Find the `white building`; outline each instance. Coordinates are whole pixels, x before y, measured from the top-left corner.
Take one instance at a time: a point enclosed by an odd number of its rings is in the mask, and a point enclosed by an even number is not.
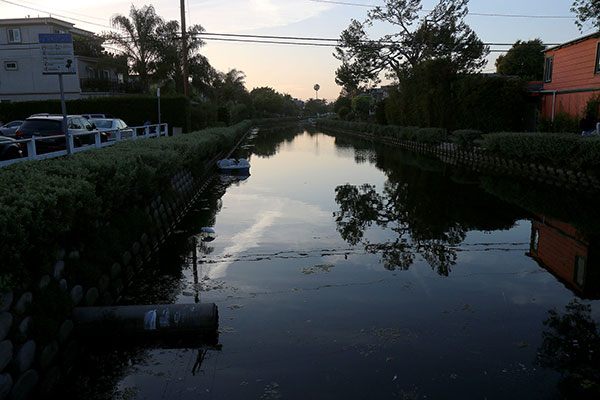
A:
[[[59,80],[57,75],[42,75],[42,68],[41,53],[38,33],[69,33],[84,36],[93,36],[92,32],[87,31],[76,28],[71,23],[50,17],[44,18],[0,19],[0,102],[52,99],[60,98]],[[65,98],[70,99],[76,99],[81,97],[80,78],[89,78],[90,68],[94,68],[95,60],[88,57],[80,57],[76,56],[76,74],[68,75],[63,75]]]

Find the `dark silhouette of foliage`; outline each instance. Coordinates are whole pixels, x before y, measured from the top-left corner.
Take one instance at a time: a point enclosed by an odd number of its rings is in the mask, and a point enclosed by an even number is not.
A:
[[[164,21],[155,11],[152,5],[142,7],[137,9],[132,5],[130,10],[129,17],[121,15],[116,15],[111,18],[111,25],[121,32],[104,32],[103,35],[105,42],[117,46],[128,58],[131,70],[134,74],[138,75],[141,84],[145,91],[149,91],[150,77],[156,70],[159,53],[159,47],[160,39],[157,30],[164,25]]]
[[[495,62],[497,72],[504,75],[516,75],[526,80],[541,80],[543,76],[544,66],[544,52],[545,46],[539,38],[524,42],[517,40],[505,55],[500,55]]]
[[[434,8],[424,16],[418,17],[422,9],[421,0],[386,0],[383,7],[378,6],[369,11],[367,19],[363,22],[352,20],[348,28],[342,31],[334,56],[343,62],[336,72],[336,83],[343,87],[343,91],[348,94],[355,94],[370,84],[379,84],[380,74],[385,73],[392,79],[399,80],[405,70],[416,66],[424,61],[443,58],[449,60],[454,65],[456,70],[462,72],[471,72],[479,70],[485,63],[484,57],[488,54],[489,50],[465,22],[464,18],[468,11],[467,6],[468,0],[440,0]],[[375,40],[369,39],[366,28],[376,23],[384,22],[391,25],[398,31]]]
[[[585,31],[584,30],[584,24],[590,22],[595,28],[600,29],[600,0],[575,0],[572,5],[571,12],[575,13],[577,18],[575,22],[581,32]]]
[[[568,303],[565,308],[565,312],[562,316],[554,309],[549,311],[550,317],[542,323],[548,328],[543,332],[543,342],[537,352],[538,356],[537,361],[542,366],[554,369],[561,373],[562,378],[558,385],[563,398],[584,399],[597,399],[600,395],[600,329],[597,323],[591,317],[591,305],[583,304],[575,299]]]

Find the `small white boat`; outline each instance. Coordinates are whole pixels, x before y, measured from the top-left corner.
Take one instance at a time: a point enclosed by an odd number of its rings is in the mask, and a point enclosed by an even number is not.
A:
[[[248,174],[249,172],[250,166],[249,162],[245,159],[222,159],[217,162],[217,166],[222,172],[227,173],[235,173]]]

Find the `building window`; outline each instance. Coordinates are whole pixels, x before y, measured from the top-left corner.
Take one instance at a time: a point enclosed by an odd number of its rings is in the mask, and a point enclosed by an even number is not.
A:
[[[110,72],[107,70],[103,70],[103,77],[105,80],[109,80],[110,78]]]
[[[5,60],[4,65],[5,70],[10,71],[14,71],[18,70],[18,63],[15,61],[6,61]]]
[[[548,83],[553,81],[552,80],[553,60],[553,56],[549,56],[551,57],[546,57],[545,61],[544,78],[544,82]]]
[[[585,273],[586,265],[585,258],[581,256],[577,255],[575,258],[575,263],[574,280],[576,284],[580,287],[583,287],[585,282]]]
[[[21,41],[20,28],[8,28],[7,30],[7,34],[8,42],[11,43],[20,43]]]
[[[595,69],[594,73],[596,74],[600,74],[600,42],[598,42],[597,47],[596,57],[595,64]]]

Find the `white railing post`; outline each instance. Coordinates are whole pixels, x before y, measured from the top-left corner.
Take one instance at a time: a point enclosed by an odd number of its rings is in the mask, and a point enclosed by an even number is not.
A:
[[[116,135],[116,141],[121,141],[121,132],[120,128],[117,128]]]
[[[99,148],[100,146],[101,148],[101,134],[98,130],[94,135],[95,143],[95,147]]]
[[[132,138],[133,140],[137,139],[137,127],[134,127],[132,133]]]
[[[35,138],[36,137],[32,137],[30,141],[27,142],[27,151],[28,155],[27,158],[30,159],[35,159],[37,155],[36,153]]]
[[[67,147],[67,149],[71,149],[72,150],[68,151],[68,154],[72,154],[75,146],[74,145],[74,140],[73,135],[69,134],[70,135],[66,135]]]

